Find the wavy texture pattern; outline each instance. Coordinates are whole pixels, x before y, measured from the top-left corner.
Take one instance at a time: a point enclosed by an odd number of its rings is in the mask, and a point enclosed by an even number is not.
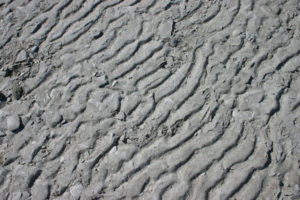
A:
[[[5,0],[0,2],[0,77],[0,92],[8,98],[0,102],[0,171],[0,199],[195,199],[300,199],[299,165],[300,159],[299,137],[300,127],[300,3],[296,0],[173,0],[78,0],[48,1],[31,0],[13,1]],[[20,116],[19,130],[11,130],[8,119],[10,115]],[[23,88],[22,98],[17,100],[13,97],[16,84]]]

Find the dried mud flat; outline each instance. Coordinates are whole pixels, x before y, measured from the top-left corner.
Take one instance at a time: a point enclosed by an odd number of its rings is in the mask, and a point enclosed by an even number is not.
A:
[[[255,199],[300,199],[300,71],[300,0],[96,0],[0,0],[0,200],[83,199],[234,199],[238,200]]]

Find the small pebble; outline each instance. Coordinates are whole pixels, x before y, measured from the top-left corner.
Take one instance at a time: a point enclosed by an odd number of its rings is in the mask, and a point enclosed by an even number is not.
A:
[[[123,121],[125,120],[126,116],[124,112],[120,111],[116,116],[116,119]]]
[[[113,87],[115,87],[117,85],[118,81],[114,80],[116,81],[113,81],[112,86]]]
[[[31,118],[30,119],[30,115],[26,115],[28,116],[24,116],[21,118],[21,122],[22,120],[23,125],[26,125]]]
[[[7,129],[11,131],[15,131],[16,130],[20,127],[21,123],[19,116],[15,115],[10,115],[12,116],[8,116],[6,120],[7,120]]]
[[[23,50],[17,55],[16,62],[23,62],[27,60],[27,55],[25,50]]]
[[[31,51],[36,53],[37,51],[38,53],[38,48],[39,50],[38,46],[33,46],[31,49]]]
[[[120,141],[124,143],[126,143],[126,137],[124,133],[120,138]]]

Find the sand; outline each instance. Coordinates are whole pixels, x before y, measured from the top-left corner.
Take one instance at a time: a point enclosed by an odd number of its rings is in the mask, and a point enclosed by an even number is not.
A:
[[[233,199],[239,200],[256,199],[272,200],[277,199],[300,199],[300,0],[97,0],[0,0],[0,200],[32,200],[55,199],[61,200],[124,199],[210,199],[214,200]]]

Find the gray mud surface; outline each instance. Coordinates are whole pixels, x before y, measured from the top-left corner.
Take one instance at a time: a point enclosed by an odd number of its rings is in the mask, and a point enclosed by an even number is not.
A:
[[[130,199],[203,199],[221,200],[225,199],[240,200],[256,199],[267,200],[300,200],[300,5],[300,0],[0,0],[0,200],[34,200],[55,199],[59,200]]]

